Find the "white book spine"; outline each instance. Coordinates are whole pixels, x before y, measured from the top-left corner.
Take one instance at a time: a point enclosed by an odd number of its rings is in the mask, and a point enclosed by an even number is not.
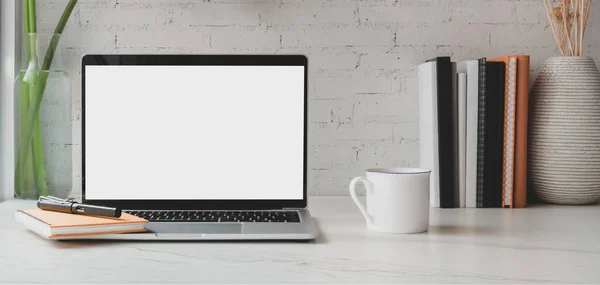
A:
[[[476,208],[476,202],[477,167],[477,153],[478,111],[479,69],[477,60],[468,60],[459,63],[457,67],[458,72],[466,73],[467,77],[466,90],[466,142],[465,191],[465,207]]]
[[[466,73],[458,73],[458,118],[459,152],[458,150],[459,155],[458,159],[459,163],[459,207],[464,208],[466,205],[466,111],[467,105],[466,101],[467,93],[467,77]]]
[[[420,162],[420,168],[431,170],[430,179],[430,205],[433,207],[440,207],[439,174],[439,159],[438,136],[437,103],[437,70],[435,62],[428,62],[419,65],[418,71],[419,111]]]

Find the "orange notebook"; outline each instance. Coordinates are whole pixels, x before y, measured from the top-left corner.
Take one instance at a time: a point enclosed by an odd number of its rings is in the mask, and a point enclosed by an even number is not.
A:
[[[529,79],[530,57],[527,55],[517,55],[518,64],[517,65],[517,92],[515,138],[515,165],[513,203],[513,208],[524,208],[527,204],[527,146],[528,124]]]
[[[502,192],[502,207],[513,208],[513,191],[515,168],[514,170],[515,163],[514,159],[515,151],[515,138],[516,116],[516,103],[517,81],[517,76],[518,72],[517,68],[518,62],[517,57],[513,56],[506,56],[490,60],[491,61],[502,62],[506,63],[504,113],[504,129],[503,152]]]
[[[47,239],[66,239],[87,236],[141,232],[146,232],[145,224],[149,221],[122,212],[121,218],[115,218],[83,215],[41,210],[42,209],[30,209],[28,210],[19,210],[15,212],[15,219],[23,224],[30,230]]]

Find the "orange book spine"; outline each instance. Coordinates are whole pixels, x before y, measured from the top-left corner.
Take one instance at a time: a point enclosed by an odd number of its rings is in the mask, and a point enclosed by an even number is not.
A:
[[[527,55],[518,55],[517,58],[518,63],[517,68],[517,79],[516,110],[515,143],[515,160],[513,206],[515,208],[524,208],[527,204],[527,145],[528,123],[529,79],[530,57]]]

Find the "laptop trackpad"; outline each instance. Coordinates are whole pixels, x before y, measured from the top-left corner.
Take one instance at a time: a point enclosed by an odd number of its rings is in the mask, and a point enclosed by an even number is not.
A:
[[[192,234],[229,234],[242,233],[242,224],[212,224],[190,223],[184,223],[174,222],[172,223],[149,223],[145,226],[150,232],[157,233],[169,233]]]

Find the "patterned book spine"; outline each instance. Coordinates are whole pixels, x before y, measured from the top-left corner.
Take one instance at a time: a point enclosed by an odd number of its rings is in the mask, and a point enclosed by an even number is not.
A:
[[[479,208],[483,207],[484,174],[485,164],[485,122],[486,100],[486,59],[483,58],[478,60],[479,66],[478,83],[478,122],[477,145],[477,158],[476,191],[476,206]]]
[[[505,82],[505,90],[504,127],[503,162],[502,185],[502,207],[508,208],[512,208],[514,177],[514,154],[515,132],[516,89],[517,71],[517,57],[509,57],[507,62]]]

